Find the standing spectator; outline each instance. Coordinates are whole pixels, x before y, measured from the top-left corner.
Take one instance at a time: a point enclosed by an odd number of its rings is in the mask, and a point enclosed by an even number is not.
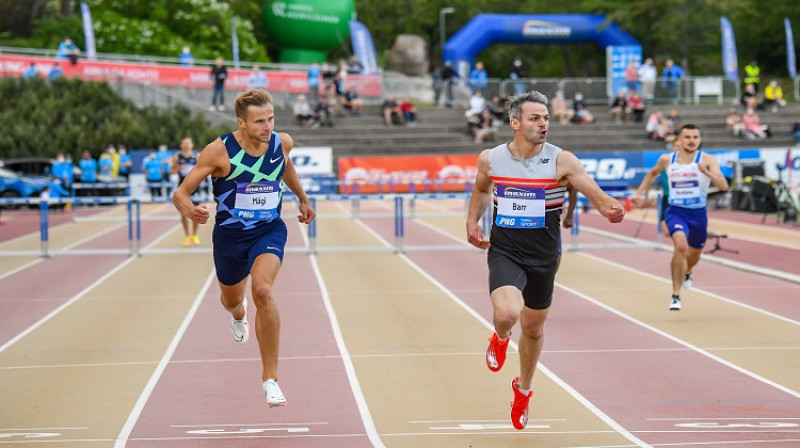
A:
[[[391,127],[395,124],[403,124],[403,120],[402,115],[399,108],[394,96],[390,94],[386,98],[382,105],[382,112],[385,126]]]
[[[213,81],[213,91],[212,102],[208,110],[214,110],[215,108],[220,111],[225,111],[225,104],[224,87],[227,77],[227,70],[224,64],[223,58],[219,57],[215,59],[215,64],[210,73],[210,77]]]
[[[98,162],[99,168],[99,174],[105,177],[104,181],[108,181],[108,178],[112,176],[113,168],[113,162],[109,148],[102,153]]]
[[[350,59],[347,66],[347,72],[350,74],[360,74],[363,72],[364,68],[363,64],[359,60],[356,54],[353,54]]]
[[[470,72],[469,77],[469,85],[473,92],[479,92],[483,93],[488,83],[488,74],[484,67],[484,64],[481,62],[476,62],[474,69]]]
[[[308,82],[308,86],[309,104],[316,104],[319,100],[319,92],[320,80],[321,72],[318,64],[315,60],[309,68],[307,72]]]
[[[743,137],[745,134],[745,126],[742,120],[742,117],[738,114],[736,109],[732,107],[729,110],[725,118],[725,124],[727,130],[731,131],[732,135],[736,137]]]
[[[451,61],[445,61],[444,66],[441,71],[441,77],[444,84],[445,90],[445,108],[453,108],[453,95],[452,90],[453,84],[457,82],[460,79],[458,74],[452,66]]]
[[[65,189],[66,188],[70,189],[74,181],[74,163],[73,159],[72,154],[68,153],[65,156],[64,164],[67,166],[63,169],[66,175]]]
[[[311,109],[310,105],[307,101],[306,95],[302,94],[298,96],[296,101],[293,106],[293,112],[297,121],[299,125],[307,126],[312,125],[316,123],[316,117]]]
[[[673,103],[677,103],[679,99],[679,85],[681,81],[686,75],[683,69],[678,65],[674,63],[673,59],[668,59],[662,71],[662,81],[667,91],[668,96]]]
[[[66,171],[72,169],[71,165],[68,166],[65,158],[63,154],[59,153],[56,158],[56,160],[52,167],[51,174],[59,179],[62,185],[66,188],[70,188],[69,178]]]
[[[778,112],[778,107],[783,107],[787,104],[783,97],[783,93],[782,89],[776,80],[772,80],[765,88],[763,106],[770,109],[774,113]]]
[[[191,52],[190,46],[184,45],[180,54],[179,55],[179,61],[180,65],[185,66],[193,66],[194,62],[194,58]]]
[[[265,73],[261,71],[259,65],[254,65],[251,70],[251,72],[248,81],[248,89],[259,89],[266,90],[269,84],[269,81]]]
[[[50,82],[54,81],[56,79],[63,77],[64,73],[63,70],[58,62],[55,62],[51,68],[47,76],[47,81]]]
[[[404,121],[407,126],[417,126],[416,117],[417,117],[415,108],[411,102],[410,96],[406,96],[398,105],[398,108],[403,117]]]
[[[443,82],[441,74],[442,72],[442,68],[437,66],[434,69],[432,73],[432,86],[434,97],[433,103],[434,107],[439,107],[440,100],[443,86]]]
[[[638,68],[638,76],[642,91],[642,95],[644,99],[645,104],[652,104],[654,97],[655,86],[658,74],[652,58],[646,58],[644,64]]]
[[[77,64],[78,58],[80,51],[77,46],[76,46],[67,35],[59,45],[56,55],[56,58],[62,60],[70,60],[71,64],[73,65]]]
[[[79,167],[81,171],[80,179],[81,183],[95,183],[98,181],[97,174],[98,165],[96,161],[88,150],[84,150],[82,154],[82,158],[79,162]],[[93,196],[97,195],[96,189],[92,188],[85,188],[83,191],[84,195]]]
[[[551,108],[553,116],[554,117],[558,118],[560,125],[569,125],[575,114],[575,111],[567,103],[563,96],[562,91],[558,90],[555,94],[551,101]]]
[[[744,67],[745,76],[743,80],[744,84],[753,84],[756,92],[758,92],[760,81],[760,68],[758,65],[757,61],[753,60]]]
[[[631,60],[625,70],[624,75],[626,80],[626,84],[628,92],[637,91],[639,90],[639,80],[638,69],[636,60]]]
[[[797,118],[796,122],[793,124],[792,133],[794,137],[797,144],[800,144],[800,114]]]
[[[754,139],[763,139],[768,137],[768,128],[761,124],[760,118],[756,113],[754,109],[748,109],[742,119],[744,124],[747,138]]]
[[[635,122],[642,122],[644,114],[646,107],[641,97],[637,91],[632,91],[628,97],[627,108],[627,113],[630,118],[631,114]]]
[[[119,166],[118,171],[119,175],[123,177],[128,181],[130,175],[132,164],[132,160],[131,155],[127,153],[127,148],[123,145],[119,145]]]
[[[624,92],[620,91],[613,101],[611,105],[610,111],[613,116],[616,123],[621,123],[626,118],[625,114],[627,110],[627,100]],[[637,90],[632,90],[633,93]]]
[[[359,96],[354,86],[350,86],[345,92],[342,96],[342,106],[349,111],[350,115],[355,116],[359,116],[363,107],[363,100]]]
[[[516,57],[513,62],[512,68],[509,75],[509,78],[515,81],[514,84],[514,91],[516,95],[524,93],[525,89],[525,83],[524,79],[528,76],[522,65],[522,60],[518,57]]]
[[[25,79],[38,78],[39,76],[38,70],[36,67],[35,63],[31,62],[28,69],[24,72],[23,77]]]
[[[164,174],[161,161],[155,149],[150,149],[148,155],[143,159],[142,166],[142,170],[149,187],[151,195],[154,199],[162,196],[162,183],[164,180]]]

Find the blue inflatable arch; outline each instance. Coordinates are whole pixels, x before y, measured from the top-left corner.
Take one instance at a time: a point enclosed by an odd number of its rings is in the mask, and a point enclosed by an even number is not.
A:
[[[472,66],[475,58],[484,48],[493,43],[521,43],[542,44],[565,43],[594,43],[603,49],[609,46],[637,46],[641,45],[633,37],[604,15],[583,14],[525,15],[497,14],[480,14],[475,17],[446,42],[443,51],[443,61],[450,61],[455,67],[461,61],[466,61]]]

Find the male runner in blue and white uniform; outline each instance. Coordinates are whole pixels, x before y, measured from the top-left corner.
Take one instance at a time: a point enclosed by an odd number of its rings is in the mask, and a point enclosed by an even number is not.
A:
[[[482,151],[478,159],[478,172],[470,200],[466,228],[468,241],[476,247],[488,250],[490,296],[493,304],[495,333],[491,337],[486,353],[487,366],[493,371],[499,371],[504,364],[512,327],[519,319],[522,330],[519,340],[520,375],[511,382],[514,398],[511,409],[511,420],[515,428],[522,429],[526,426],[533,376],[543,345],[543,329],[552,299],[555,275],[560,252],[560,215],[567,183],[581,192],[603,216],[613,223],[621,222],[625,212],[620,203],[605,193],[585,171],[579,160],[572,153],[545,142],[550,120],[546,96],[534,91],[511,97],[506,104],[515,138],[512,142]],[[479,220],[494,198],[494,218],[489,241],[484,240]]]
[[[669,204],[665,213],[665,223],[673,241],[674,249],[671,265],[671,274],[673,290],[669,309],[676,311],[681,309],[680,290],[682,286],[689,287],[691,283],[691,271],[698,262],[707,238],[707,221],[706,200],[709,186],[711,182],[722,191],[729,189],[727,181],[721,172],[718,161],[712,156],[699,150],[702,141],[699,128],[692,124],[685,124],[676,138],[681,142],[677,151],[660,156],[657,163],[646,175],[632,199],[633,204],[645,206],[646,202],[642,195],[648,191],[661,172],[666,170],[669,183]]]
[[[178,184],[181,185],[188,174],[197,162],[197,155],[195,151],[192,139],[188,137],[184,137],[181,141],[180,146],[180,151],[175,154],[172,159],[170,174],[178,174],[179,180]],[[198,226],[198,222],[190,222],[191,220],[182,214],[180,217],[185,236],[184,241],[184,246],[189,246],[192,244],[199,245],[200,243],[197,233]],[[195,206],[199,205],[199,201],[194,198],[198,192],[196,188],[190,195],[192,202]]]
[[[271,95],[264,90],[254,89],[238,94],[234,104],[239,130],[225,134],[205,147],[198,157],[196,164],[175,192],[173,202],[181,214],[200,224],[207,223],[210,214],[206,205],[193,205],[190,195],[208,176],[212,176],[213,194],[217,203],[216,220],[212,238],[215,267],[221,291],[221,303],[231,314],[231,331],[236,342],[245,343],[250,335],[246,315],[247,303],[244,297],[248,274],[252,281],[252,296],[256,306],[255,330],[262,360],[262,386],[269,406],[283,406],[287,401],[277,382],[280,319],[273,287],[282,262],[288,229],[280,216],[282,199],[282,184],[286,185],[297,197],[299,204],[298,222],[309,224],[316,216],[305,193],[289,156],[294,143],[288,134],[274,132],[274,111]]]

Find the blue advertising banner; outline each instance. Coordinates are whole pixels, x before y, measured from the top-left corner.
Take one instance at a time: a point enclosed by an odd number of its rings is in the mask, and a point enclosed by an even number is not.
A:
[[[85,2],[81,2],[81,10],[85,42],[85,51],[88,60],[92,61],[96,60],[96,48],[92,17],[89,6]]]
[[[370,74],[378,72],[378,66],[375,47],[369,31],[361,22],[352,19],[349,23],[353,52],[356,56],[363,67],[363,74]]]
[[[630,61],[636,61],[637,67],[641,65],[642,57],[642,47],[637,45],[612,46],[606,47],[607,63],[606,61],[607,73],[607,96],[614,97],[621,91],[627,91],[627,86],[625,78],[625,70]]]
[[[236,24],[236,19],[233,17],[231,17],[231,27],[232,49],[232,54],[235,68],[240,68],[240,61],[238,36]]]
[[[728,79],[734,81],[738,81],[738,64],[737,51],[734,32],[731,23],[726,17],[722,16],[720,19],[721,27],[721,37],[722,59],[723,71]]]
[[[793,34],[791,24],[788,18],[784,19],[786,39],[787,55],[787,63],[789,75],[793,79],[797,79],[797,68],[795,50]]]

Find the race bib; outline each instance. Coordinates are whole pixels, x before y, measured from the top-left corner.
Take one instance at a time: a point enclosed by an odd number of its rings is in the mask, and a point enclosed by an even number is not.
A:
[[[698,178],[686,178],[678,180],[673,180],[670,185],[670,203],[674,205],[691,205],[700,203],[701,199],[701,191]]]
[[[541,228],[545,226],[545,188],[521,187],[516,187],[497,185],[497,204],[496,225],[507,228]]]
[[[196,164],[185,163],[180,165],[180,167],[179,174],[184,177],[188,175],[195,165]]]
[[[277,208],[280,203],[281,197],[281,186],[279,181],[263,181],[254,183],[237,182],[235,201],[235,207],[232,211],[233,215],[239,218],[250,220],[267,221],[273,221],[277,216]]]

